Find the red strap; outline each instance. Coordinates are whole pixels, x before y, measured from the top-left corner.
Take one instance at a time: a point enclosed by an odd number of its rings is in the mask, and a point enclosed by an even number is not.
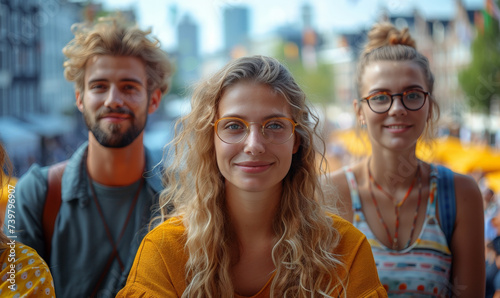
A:
[[[61,204],[61,183],[64,170],[68,161],[67,160],[56,164],[49,167],[48,173],[47,190],[45,203],[42,218],[44,238],[45,240],[45,254],[44,259],[48,262],[50,262],[51,246],[52,238],[54,230],[55,223]]]

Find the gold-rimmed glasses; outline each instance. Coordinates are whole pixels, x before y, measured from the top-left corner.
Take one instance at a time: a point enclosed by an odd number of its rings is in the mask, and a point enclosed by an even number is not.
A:
[[[249,122],[237,117],[225,117],[219,119],[213,124],[216,133],[220,140],[228,144],[233,144],[242,142],[249,135],[250,125],[255,124],[260,125],[262,134],[264,138],[268,143],[279,144],[285,143],[287,141],[291,138],[295,131],[295,127],[299,124],[288,118],[284,117],[275,117],[268,119],[261,123],[257,122]]]

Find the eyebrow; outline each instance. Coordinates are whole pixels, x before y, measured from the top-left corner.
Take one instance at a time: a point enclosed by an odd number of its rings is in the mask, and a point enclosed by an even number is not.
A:
[[[288,116],[284,114],[278,113],[274,113],[276,114],[267,115],[269,116],[264,117],[264,121],[265,120],[273,118],[278,118],[282,117],[287,118],[291,118],[291,116]],[[230,117],[239,118],[245,120],[245,116],[238,114],[227,114],[222,116],[224,117],[220,117],[222,118]]]
[[[140,80],[133,78],[125,78],[118,81],[121,82],[130,82],[138,84],[142,86],[143,86],[142,80],[141,82]],[[109,82],[109,80],[104,78],[95,78],[97,79],[92,79],[88,81],[88,84],[90,84],[98,82]]]
[[[407,91],[405,90],[410,90],[415,89],[424,90],[424,88],[422,86],[418,85],[409,85],[409,86],[404,87],[402,92]],[[371,94],[379,92],[386,92],[390,93],[390,90],[386,88],[376,88],[369,91],[369,94]]]

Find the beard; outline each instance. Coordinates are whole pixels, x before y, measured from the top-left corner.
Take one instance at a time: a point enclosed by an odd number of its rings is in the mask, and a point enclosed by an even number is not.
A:
[[[129,145],[141,134],[145,127],[147,120],[147,112],[143,122],[138,122],[134,113],[128,109],[123,107],[115,108],[103,107],[97,111],[96,115],[93,118],[85,108],[83,114],[86,125],[99,143],[103,146],[109,148],[122,148]],[[125,131],[121,133],[122,124],[110,124],[107,129],[103,129],[100,125],[100,118],[110,113],[115,113],[126,114],[130,116],[131,126]]]

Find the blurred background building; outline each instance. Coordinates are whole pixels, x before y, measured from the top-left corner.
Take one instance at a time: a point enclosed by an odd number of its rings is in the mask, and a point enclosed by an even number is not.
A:
[[[175,37],[175,43],[165,46],[175,65],[175,74],[171,91],[162,102],[162,108],[150,117],[145,136],[145,143],[159,154],[172,135],[172,121],[189,109],[189,89],[195,81],[214,72],[230,60],[241,56],[257,54],[273,56],[287,65],[318,109],[325,122],[325,135],[332,129],[350,129],[355,121],[352,111],[352,100],[358,97],[355,82],[357,58],[364,44],[366,35],[372,24],[380,20],[390,21],[400,28],[408,27],[416,39],[418,49],[429,58],[436,80],[435,96],[440,103],[442,115],[440,130],[442,135],[454,135],[466,142],[482,141],[493,147],[500,147],[499,121],[500,117],[500,70],[493,77],[490,73],[476,74],[470,69],[479,67],[474,62],[482,48],[474,49],[481,36],[500,35],[498,27],[498,0],[452,0],[440,1],[423,9],[416,0],[394,1],[378,1],[377,10],[369,12],[368,21],[358,26],[344,26],[318,27],[320,11],[325,4],[318,0],[291,1],[297,6],[296,19],[269,28],[263,33],[253,34],[252,27],[261,22],[262,15],[256,13],[251,1],[215,1],[213,8],[220,24],[221,41],[218,48],[209,52],[202,51],[208,26],[192,11],[182,11],[174,0],[154,1],[154,10],[165,10],[167,17],[162,22],[168,26]],[[117,11],[111,1],[46,0],[0,0],[0,141],[5,145],[19,177],[34,161],[45,166],[66,158],[88,137],[81,115],[75,106],[73,86],[64,79],[62,47],[73,38],[70,25]],[[119,10],[132,22],[147,18],[137,2]],[[358,6],[360,0],[341,0],[344,6]],[[444,13],[440,5],[445,4],[453,8]],[[490,64],[500,68],[498,58]],[[473,81],[477,84],[470,87],[466,84]],[[285,20],[290,20],[289,16],[280,16]]]

